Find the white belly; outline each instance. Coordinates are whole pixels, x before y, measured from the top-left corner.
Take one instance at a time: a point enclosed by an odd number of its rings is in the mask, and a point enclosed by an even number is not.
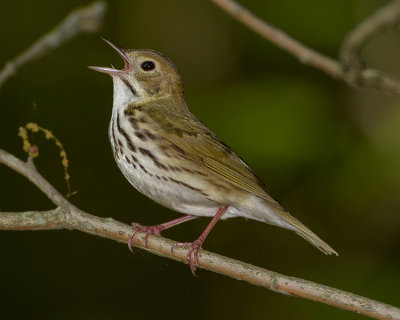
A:
[[[202,189],[200,185],[192,186],[186,183],[187,177],[184,172],[174,172],[170,170],[167,171],[157,167],[151,157],[141,154],[140,148],[149,150],[152,141],[143,141],[134,134],[135,131],[127,120],[121,116],[119,118],[119,126],[129,137],[131,144],[135,147],[135,152],[128,148],[128,143],[124,135],[118,133],[117,115],[113,116],[110,125],[109,132],[109,136],[114,149],[114,156],[118,166],[128,181],[139,191],[153,200],[171,209],[182,213],[203,216],[214,216],[221,205],[213,201],[196,189]],[[169,159],[157,148],[152,147],[151,151],[154,157],[161,163],[166,163]],[[118,140],[123,144],[125,150],[129,150],[129,154],[122,154]],[[112,132],[113,129],[117,143],[114,143],[114,139]]]

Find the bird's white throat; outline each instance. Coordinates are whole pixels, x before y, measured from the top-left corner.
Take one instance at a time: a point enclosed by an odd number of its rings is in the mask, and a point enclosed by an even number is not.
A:
[[[137,80],[132,77],[128,79],[122,79],[118,76],[113,75],[113,85],[114,89],[113,98],[113,109],[117,110],[125,108],[128,104],[133,103],[139,103],[145,98],[147,94],[145,90],[141,87]],[[133,93],[133,89],[134,91],[136,94]]]

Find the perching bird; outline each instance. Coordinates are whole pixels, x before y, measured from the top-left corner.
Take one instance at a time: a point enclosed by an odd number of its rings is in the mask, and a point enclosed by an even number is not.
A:
[[[94,70],[112,75],[114,87],[113,109],[109,130],[109,136],[115,159],[122,173],[137,190],[162,205],[187,215],[172,221],[155,226],[143,226],[136,223],[131,240],[137,231],[147,232],[146,239],[151,234],[160,235],[162,230],[200,216],[213,217],[206,229],[197,240],[191,243],[179,243],[178,246],[189,246],[187,260],[193,274],[199,265],[198,252],[211,229],[220,218],[243,217],[260,221],[292,230],[326,254],[337,254],[331,247],[290,214],[275,200],[268,194],[262,182],[242,159],[189,111],[184,97],[181,77],[176,67],[167,57],[153,50],[125,50],[106,40],[120,55],[126,64],[123,70],[101,67],[89,67]]]

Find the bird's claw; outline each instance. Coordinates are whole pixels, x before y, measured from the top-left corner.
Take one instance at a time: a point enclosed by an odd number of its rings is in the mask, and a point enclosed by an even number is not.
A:
[[[134,237],[137,232],[145,232],[146,234],[144,238],[144,244],[147,248],[147,245],[148,239],[150,235],[154,234],[158,236],[161,236],[161,232],[164,228],[159,225],[151,226],[144,226],[138,223],[132,223],[133,231],[129,238],[128,245],[129,250],[133,253],[132,245],[132,241]]]
[[[200,266],[198,257],[199,251],[202,247],[203,242],[199,239],[198,239],[193,242],[188,242],[176,243],[172,246],[171,251],[171,252],[178,247],[188,247],[188,252],[186,256],[186,259],[190,267],[191,271],[194,276],[198,276],[196,274],[196,266],[198,267]],[[193,253],[193,257],[192,259],[192,255]]]

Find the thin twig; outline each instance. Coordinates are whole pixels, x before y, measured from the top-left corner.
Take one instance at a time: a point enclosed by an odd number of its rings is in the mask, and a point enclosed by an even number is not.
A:
[[[0,72],[0,88],[7,79],[16,74],[17,70],[22,66],[48,53],[57,48],[72,38],[82,33],[92,33],[98,31],[101,25],[106,8],[106,3],[99,1],[84,7],[76,9],[69,14],[64,20],[51,31],[39,39],[30,47],[25,51],[6,64],[4,68]]]
[[[378,319],[400,319],[400,309],[383,303],[306,280],[288,276],[264,269],[236,260],[209,252],[204,250],[200,250],[199,259],[200,267],[221,274],[281,293],[316,301],[329,305],[355,312]],[[39,212],[35,211],[27,212],[6,212],[0,213],[0,229],[7,230],[25,230],[74,229],[120,242],[127,243],[132,230],[131,226],[122,223],[110,218],[101,218],[82,211],[73,205],[54,189],[47,180],[43,178],[33,165],[18,159],[4,150],[0,150],[0,162],[26,177],[48,196],[58,208],[52,211]],[[145,233],[138,232],[133,240],[133,245],[155,254],[186,263],[187,248],[178,248],[172,253],[171,249],[176,242],[162,237],[150,236],[146,248],[144,240]]]
[[[355,83],[362,87],[370,87],[378,89],[384,88],[385,91],[396,95],[400,95],[400,79],[394,76],[372,69],[365,69],[361,54],[361,50],[367,43],[372,38],[377,34],[387,28],[392,27],[399,23],[400,17],[400,1],[396,0],[389,3],[363,21],[351,31],[347,35],[344,40],[340,52],[340,58],[346,71],[346,81],[350,83]]]
[[[236,19],[263,37],[294,56],[304,63],[318,69],[335,78],[340,79],[353,86],[373,89],[387,93],[400,96],[400,79],[395,76],[386,74],[377,70],[371,69],[360,69],[360,65],[358,52],[364,42],[368,40],[385,26],[389,26],[399,22],[400,18],[400,0],[396,0],[383,8],[360,24],[346,39],[341,57],[349,57],[350,54],[353,59],[346,59],[342,61],[328,57],[296,40],[277,28],[264,21],[242,6],[233,0],[210,0]],[[355,41],[354,45],[350,42]]]
[[[270,41],[279,47],[287,51],[297,58],[303,63],[315,67],[336,78],[341,78],[343,75],[343,71],[339,63],[335,60],[329,57],[323,55],[313,49],[306,46],[297,40],[291,37],[284,32],[261,19],[235,1],[229,0],[210,0],[212,1],[235,18],[266,39]]]
[[[348,33],[343,42],[340,54],[341,61],[355,69],[362,69],[363,65],[360,55],[361,48],[374,36],[384,29],[391,27],[399,23],[400,11],[400,1],[396,0],[389,3],[364,20],[357,26],[353,30]]]

